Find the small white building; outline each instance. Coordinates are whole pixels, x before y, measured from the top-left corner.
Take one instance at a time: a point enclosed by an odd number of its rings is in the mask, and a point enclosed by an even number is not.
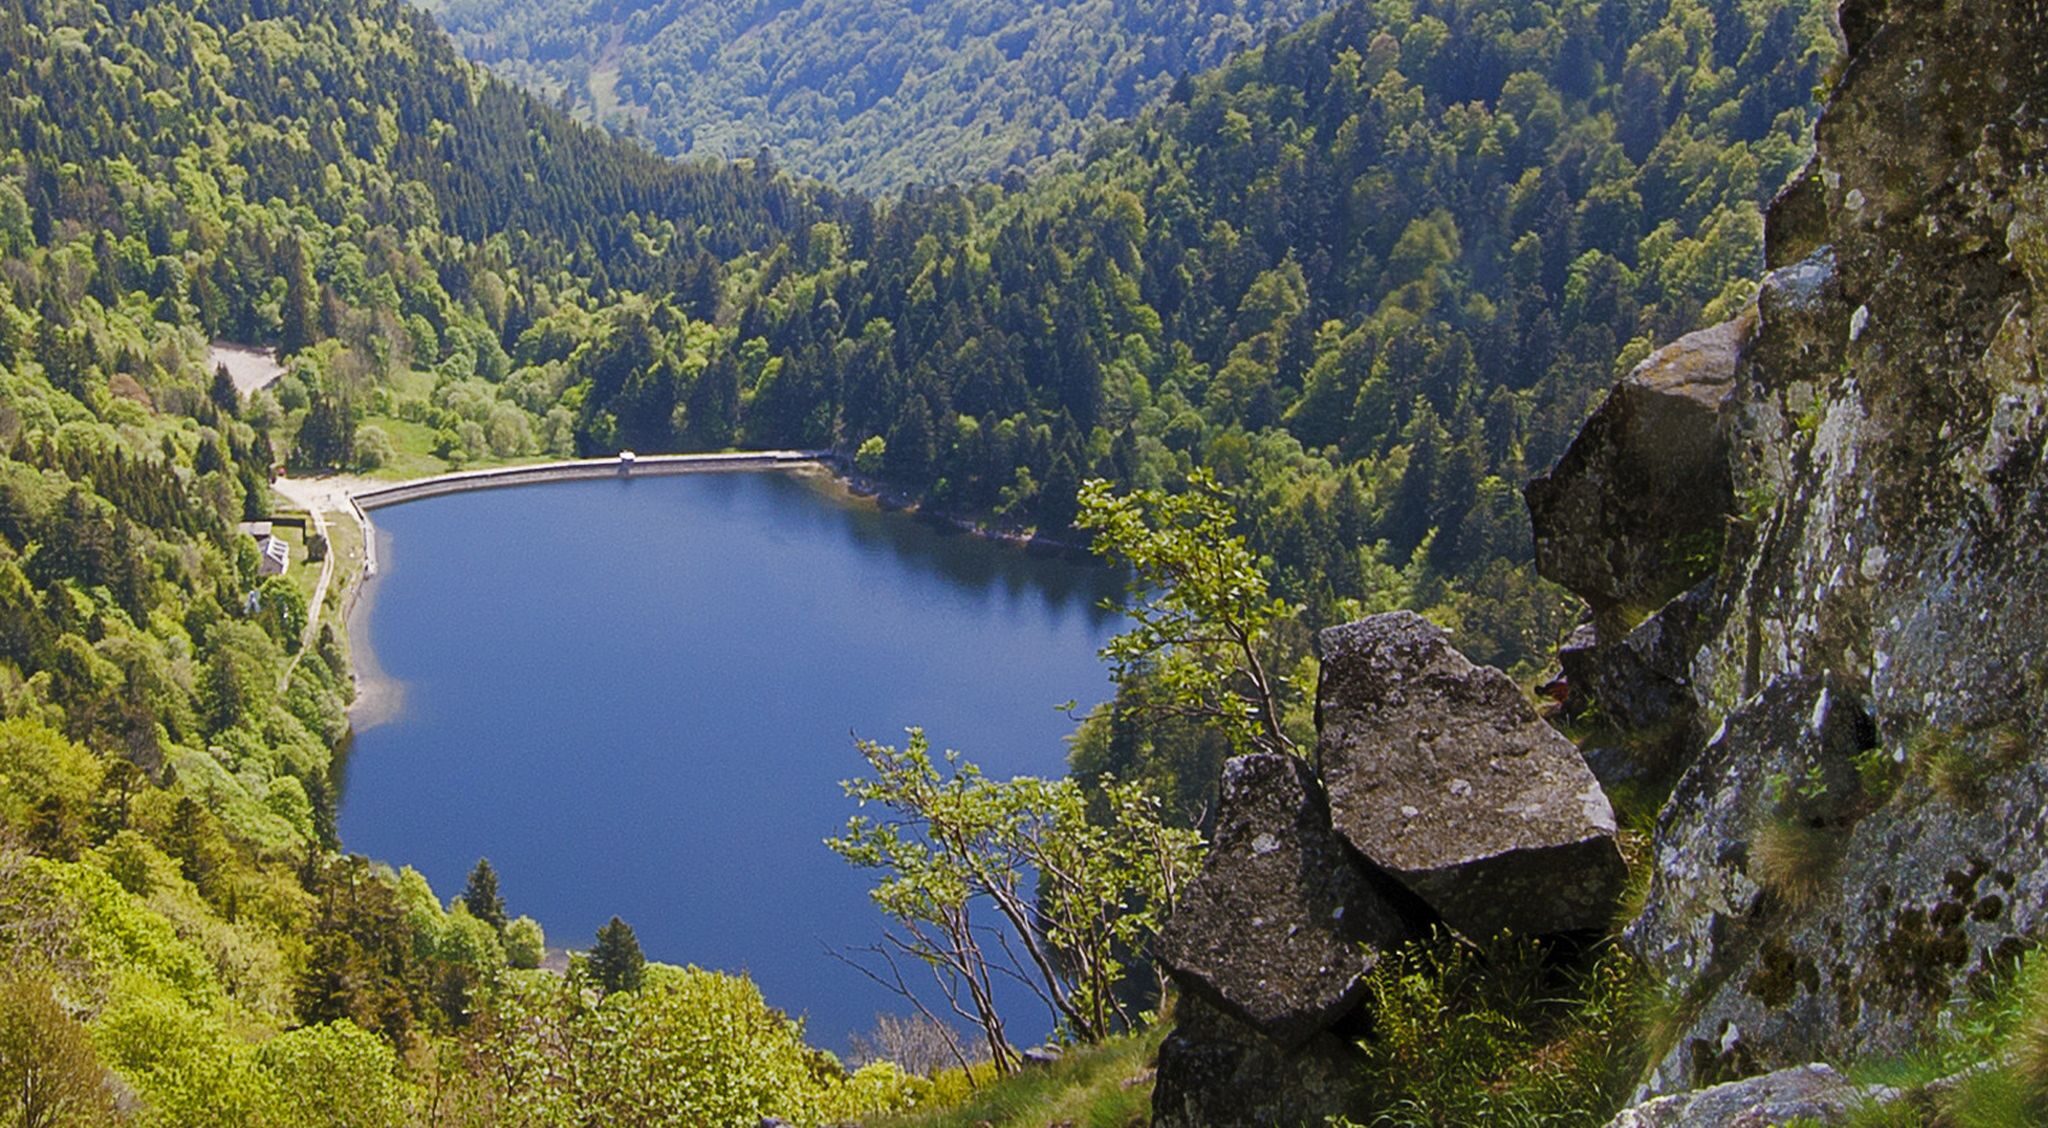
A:
[[[258,539],[257,544],[259,555],[259,574],[267,576],[283,574],[286,570],[290,561],[290,547],[288,542],[273,535]]]
[[[619,467],[619,474],[629,474],[634,466],[636,455],[632,450],[622,450],[618,457]]]
[[[266,576],[283,574],[288,568],[291,552],[289,543],[273,533],[273,524],[269,520],[238,523],[238,530],[250,536],[255,540],[259,555],[259,574]]]

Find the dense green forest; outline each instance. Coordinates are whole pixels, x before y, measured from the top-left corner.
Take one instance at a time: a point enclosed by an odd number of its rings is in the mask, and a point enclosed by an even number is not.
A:
[[[367,467],[401,428],[429,436],[443,460],[752,444],[827,445],[930,506],[1070,539],[1082,480],[1172,490],[1203,466],[1226,488],[1292,617],[1275,629],[1300,731],[1305,628],[1366,608],[1410,604],[1455,622],[1474,656],[1526,667],[1554,640],[1569,611],[1531,572],[1519,483],[1555,455],[1611,376],[1658,340],[1740,307],[1758,261],[1758,206],[1798,164],[1832,41],[1813,0],[1391,1],[1355,4],[1174,89],[1162,107],[1093,135],[1074,167],[1027,181],[915,192],[883,204],[799,180],[765,162],[673,164],[466,65],[428,17],[387,0],[172,0],[158,4],[0,0],[0,940],[0,1044],[48,1047],[38,1087],[0,1077],[9,1101],[69,1093],[74,1122],[393,1123],[821,1121],[918,1100],[930,1084],[883,1065],[848,1074],[741,979],[684,969],[536,971],[534,933],[484,898],[442,902],[421,878],[343,855],[333,831],[333,756],[346,734],[347,653],[332,628],[304,639],[305,597],[261,573],[237,522],[271,513],[270,468]],[[1083,725],[1075,766],[1143,780],[1184,820],[1204,803],[1222,737],[1125,708]],[[209,339],[276,344],[290,372],[247,398],[208,369]]]
[[[1092,129],[1162,100],[1178,77],[1216,66],[1270,32],[1289,30],[1333,6],[1328,0],[1099,0],[1054,4],[980,0],[903,3],[886,0],[807,0],[801,3],[734,3],[727,0],[572,0],[435,0],[427,4],[470,57],[569,106],[576,115],[640,137],[667,154],[746,157],[765,150],[797,173],[867,192],[979,179],[1075,150]]]

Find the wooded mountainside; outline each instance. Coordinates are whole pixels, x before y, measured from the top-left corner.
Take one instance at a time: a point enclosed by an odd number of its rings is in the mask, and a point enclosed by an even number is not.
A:
[[[766,150],[796,173],[867,192],[977,180],[1071,152],[1096,128],[1160,101],[1177,78],[1207,69],[1334,6],[1324,0],[1088,0],[1080,3],[1032,4],[1009,0],[951,0],[914,4],[836,0],[754,4],[689,0],[629,4],[554,0],[438,0],[428,5],[469,57],[566,105],[579,117],[643,138],[663,153],[741,158]]]

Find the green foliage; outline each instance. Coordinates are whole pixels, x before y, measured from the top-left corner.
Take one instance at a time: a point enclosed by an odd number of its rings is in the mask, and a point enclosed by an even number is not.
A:
[[[489,926],[495,932],[502,933],[507,920],[505,903],[500,893],[497,875],[487,858],[479,858],[469,875],[460,900],[474,918]]]
[[[864,806],[872,802],[888,810],[887,817],[853,816],[844,835],[826,843],[853,865],[880,871],[872,898],[898,925],[871,953],[882,966],[870,972],[916,1002],[897,960],[921,961],[935,973],[947,1008],[974,1016],[998,1073],[1011,1071],[1020,1063],[995,1004],[993,985],[998,975],[1022,977],[1046,1000],[1052,1019],[1077,1041],[1098,1042],[1134,1022],[1119,991],[1126,974],[1123,954],[1138,949],[1169,913],[1181,886],[1198,872],[1202,847],[1198,834],[1165,825],[1158,801],[1134,785],[1107,784],[1104,817],[1091,820],[1087,797],[1074,780],[989,779],[954,751],[935,762],[921,730],[913,729],[903,750],[863,740],[858,747],[875,777],[847,781],[845,791]],[[974,917],[977,907],[995,912],[1005,936],[993,951]]]
[[[288,653],[299,649],[308,621],[307,597],[292,580],[280,575],[268,577],[257,587],[258,620]]]
[[[0,980],[0,1113],[9,1123],[40,1128],[65,1128],[104,1124],[114,1119],[113,1092],[86,1029],[68,1014],[53,997],[51,981],[13,969]]]
[[[1904,774],[1904,765],[1894,757],[1894,753],[1881,744],[1855,754],[1852,762],[1862,791],[1874,802],[1880,805],[1888,801],[1895,792]]]
[[[1314,0],[1258,0],[1223,11],[1159,0],[1039,6],[1011,0],[948,0],[912,7],[870,3],[755,8],[695,0],[641,8],[528,0],[439,0],[431,7],[468,53],[509,77],[562,97],[582,117],[643,138],[667,154],[744,158],[770,152],[797,172],[865,191],[984,178],[1077,145],[1085,131],[1167,97],[1180,76],[1215,65],[1237,50],[1256,45],[1267,28],[1288,28],[1331,6]]]
[[[1481,949],[1445,933],[1384,956],[1367,977],[1367,1003],[1375,1017],[1372,1035],[1363,1043],[1374,1110],[1367,1123],[1393,1126],[1480,1123],[1508,1125],[1602,1125],[1625,1103],[1644,1051],[1634,1028],[1640,972],[1619,949],[1604,950],[1583,967],[1555,967],[1537,942],[1504,935]]]
[[[883,471],[887,455],[887,444],[882,436],[876,435],[864,440],[857,449],[854,462],[856,470],[864,476],[872,477],[879,476]]]
[[[834,1122],[910,1106],[922,1090],[918,1083],[887,1066],[870,1066],[850,1076],[829,1057],[803,1045],[801,1025],[767,1006],[750,980],[713,972],[649,965],[641,989],[590,996],[562,977],[543,973],[513,973],[464,1037],[464,1052],[472,1067],[463,1072],[458,1100],[476,1109],[482,1122],[564,1126],[594,1123],[751,1125],[773,1115],[804,1125]]]
[[[360,427],[355,432],[351,461],[354,468],[363,471],[374,471],[395,461],[398,455],[396,446],[386,429],[371,423]]]
[[[1281,721],[1286,688],[1266,666],[1272,625],[1292,612],[1285,602],[1269,598],[1262,565],[1235,531],[1237,515],[1210,472],[1195,470],[1182,494],[1148,490],[1117,498],[1101,479],[1082,485],[1078,526],[1095,533],[1094,549],[1105,558],[1128,565],[1135,574],[1124,610],[1135,626],[1112,639],[1103,652],[1120,687],[1141,687],[1137,706],[1167,715],[1199,719],[1220,729],[1240,751],[1289,751],[1294,747]]]
[[[1001,1128],[1039,1128],[1043,1125],[1068,1124],[1083,1128],[1131,1128],[1149,1123],[1151,1098],[1150,1067],[1166,1029],[1157,1026],[1151,1030],[1114,1036],[1099,1046],[1073,1048],[1052,1065],[982,1082],[956,1100],[931,1099],[929,1108],[868,1122],[878,1128],[976,1128],[979,1124]]]
[[[848,1076],[738,979],[610,991],[502,969],[539,942],[474,905],[445,912],[423,880],[332,854],[332,747],[346,732],[339,651],[290,665],[305,620],[233,525],[272,513],[271,467],[382,464],[379,473],[631,446],[874,445],[865,468],[945,506],[1059,534],[1074,520],[1084,478],[1149,495],[1206,468],[1238,501],[1226,530],[1266,590],[1274,670],[1305,684],[1305,626],[1401,602],[1434,609],[1479,658],[1511,666],[1543,651],[1564,624],[1561,598],[1533,578],[1515,485],[1559,450],[1615,362],[1741,302],[1758,253],[1757,204],[1803,156],[1808,87],[1832,50],[1818,3],[1360,5],[1265,44],[1031,182],[917,193],[880,206],[750,165],[674,164],[574,125],[544,103],[470,71],[426,17],[389,1],[91,5],[22,0],[0,17],[0,439],[0,936],[9,965],[45,970],[147,1122],[241,1124],[387,1121],[421,1078],[440,1108],[477,1123],[698,1122],[776,1114],[823,1123],[933,1095],[882,1065]],[[1064,992],[1061,1019],[1079,1037],[1122,1023],[1121,965],[1195,846],[1161,828],[1198,808],[1227,742],[1185,717],[1135,722],[1160,673],[1141,662],[1075,752],[1090,784],[922,782],[995,846],[998,917],[1046,945],[1032,971]],[[835,35],[863,64],[827,80],[822,55],[791,63],[791,91],[837,82],[830,113],[785,99],[777,114],[867,126],[894,113],[955,122],[932,140],[980,161],[1018,137],[1074,141],[1075,121],[1152,102],[1169,76],[1250,40],[1252,25],[1176,9],[973,12],[946,39],[983,77],[1096,56],[1112,92],[1076,88],[1058,113],[1036,85],[1000,119],[932,116],[933,105],[986,103],[1007,84],[900,83],[916,26],[961,14],[942,5]],[[289,371],[246,399],[218,383],[208,341],[279,345]],[[636,62],[639,32],[728,26],[648,16],[620,43],[620,95],[652,106],[664,96]],[[906,907],[951,914],[963,870],[932,865]],[[1274,693],[1252,715],[1264,740],[1299,734],[1304,709]],[[1176,42],[1197,23],[1215,32],[1177,59],[1130,47]],[[317,1108],[295,1091],[330,1072],[350,1085]],[[889,156],[943,174],[935,153],[897,145]],[[875,858],[924,867],[901,837]],[[1154,806],[1111,775],[1163,788]]]
[[[393,1128],[410,1123],[407,1090],[397,1075],[398,1062],[392,1046],[346,1020],[301,1028],[265,1041],[254,1053],[256,1065],[275,1089],[291,1123],[353,1128]]]
[[[508,922],[503,935],[506,960],[510,967],[517,969],[533,969],[539,966],[546,953],[545,937],[541,925],[531,917],[523,915]]]
[[[73,852],[98,795],[103,773],[102,764],[84,748],[30,718],[0,720],[0,819],[48,847],[45,852],[56,854]]]
[[[619,917],[615,916],[598,930],[594,945],[589,954],[588,965],[590,977],[604,994],[636,992],[642,987],[646,961],[633,930]]]
[[[1117,492],[1164,489],[1204,466],[1237,495],[1241,535],[1270,564],[1271,589],[1318,626],[1397,597],[1456,627],[1473,657],[1511,669],[1538,661],[1569,623],[1564,594],[1534,577],[1519,484],[1557,456],[1612,377],[1616,356],[1729,313],[1760,265],[1760,205],[1804,159],[1812,84],[1834,50],[1822,3],[1797,0],[1626,8],[1592,2],[1439,4],[1352,4],[1244,55],[1136,120],[1097,131],[1079,161],[1022,183],[922,191],[734,269],[717,305],[733,318],[697,361],[668,360],[690,328],[620,334],[569,363],[589,376],[576,415],[581,445],[593,450],[690,429],[698,373],[734,368],[740,393],[732,434],[750,446],[833,445],[850,455],[877,436],[866,469],[939,506],[1059,537],[1073,519],[1080,482],[1101,477]]]

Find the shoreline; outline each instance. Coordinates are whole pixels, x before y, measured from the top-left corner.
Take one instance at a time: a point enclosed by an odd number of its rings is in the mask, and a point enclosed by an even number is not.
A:
[[[379,662],[371,639],[370,622],[375,603],[371,572],[366,565],[378,555],[369,545],[372,538],[381,538],[384,533],[365,523],[365,568],[352,576],[343,623],[353,692],[346,711],[351,735],[364,732],[397,719],[403,714],[405,702],[405,684],[387,673]]]
[[[1032,529],[1003,525],[969,513],[932,508],[908,493],[888,489],[880,482],[866,478],[847,467],[844,460],[835,457],[822,463],[829,471],[844,502],[869,504],[880,511],[901,513],[930,524],[1027,552],[1093,558],[1094,554],[1089,544],[1046,535]]]

